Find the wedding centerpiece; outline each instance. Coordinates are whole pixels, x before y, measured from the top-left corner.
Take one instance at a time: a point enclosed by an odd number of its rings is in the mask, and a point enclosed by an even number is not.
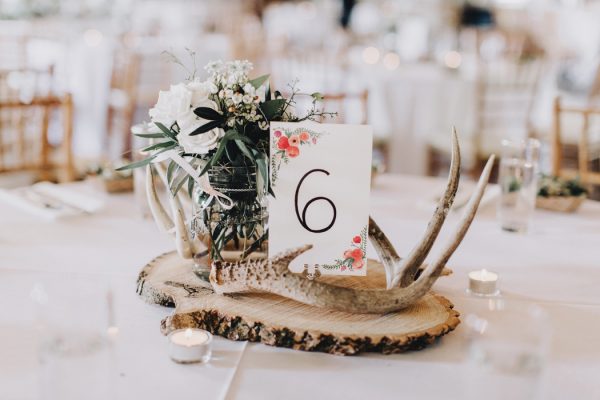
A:
[[[359,180],[361,171],[350,172],[339,165],[340,158],[359,166],[360,151],[365,149],[362,132],[371,133],[369,129],[330,124],[324,132],[319,125],[298,122],[330,116],[316,106],[323,97],[318,93],[310,94],[312,107],[302,116],[295,115],[295,98],[299,93],[292,84],[288,98],[270,88],[268,76],[250,79],[251,64],[246,61],[210,62],[206,68],[208,79],[200,80],[193,71],[189,79],[160,92],[158,102],[149,112],[155,130],[136,134],[152,142],[144,150],[149,157],[120,168],[146,167],[146,194],[154,219],[163,230],[173,234],[177,251],[160,255],[145,266],[138,277],[137,292],[149,302],[177,307],[174,315],[163,321],[164,331],[193,327],[238,340],[261,341],[272,345],[339,354],[356,354],[363,351],[390,353],[422,348],[460,323],[450,301],[429,292],[467,232],[483,195],[495,158],[490,156],[469,202],[450,239],[427,266],[423,264],[438,236],[458,189],[461,163],[458,135],[453,131],[451,164],[446,188],[423,235],[406,257],[400,257],[389,239],[369,215],[368,205],[357,210],[358,196],[330,199],[318,192],[328,182],[333,186]],[[325,245],[323,236],[311,237],[290,233],[285,223],[297,223],[309,234],[337,233],[329,230],[337,221],[341,246],[333,264],[320,263],[323,272],[366,271],[365,254],[367,240],[371,241],[380,261],[372,260],[369,274],[341,279],[334,283],[304,269],[305,273],[292,270],[291,263],[309,251]],[[340,134],[345,138],[354,135],[356,142],[343,144],[345,152],[355,149],[355,156],[328,157],[340,148],[339,140],[331,139]],[[170,213],[166,211],[158,195],[156,173],[167,187]],[[303,188],[304,197],[299,204],[300,187],[312,173],[331,179]],[[306,211],[318,201],[329,213],[316,214],[311,222]],[[366,221],[355,224],[360,230],[350,229],[342,221],[358,222],[358,211],[365,212]],[[193,217],[187,221],[183,207],[186,199],[192,199]],[[266,196],[272,194],[268,205],[271,210],[271,238],[269,247],[269,219]],[[367,162],[362,164],[364,177],[369,175]],[[362,327],[357,327],[356,314],[361,314]],[[338,164],[320,165],[324,161],[333,161]],[[191,271],[189,259],[194,259],[194,267]],[[296,215],[285,214],[290,208]]]
[[[192,199],[193,213],[190,229],[208,247],[210,260],[222,260],[226,254],[242,260],[255,252],[264,253],[268,237],[268,216],[266,196],[271,190],[268,168],[269,156],[269,125],[271,121],[295,122],[320,119],[333,115],[317,108],[322,95],[318,93],[311,93],[312,106],[302,117],[294,113],[295,97],[301,95],[293,82],[289,87],[291,95],[286,98],[278,91],[271,91],[268,74],[251,79],[249,75],[253,67],[248,60],[214,61],[206,65],[207,79],[201,81],[192,70],[187,81],[170,86],[169,90],[159,92],[157,104],[148,112],[157,132],[136,134],[140,137],[152,140],[152,144],[141,150],[149,155],[146,159],[119,168],[121,170],[141,167],[160,162],[166,163],[166,181],[173,197],[184,187]],[[285,152],[285,160],[298,156],[298,145],[292,141],[280,144],[278,151]],[[166,53],[174,62],[183,65],[174,55]]]

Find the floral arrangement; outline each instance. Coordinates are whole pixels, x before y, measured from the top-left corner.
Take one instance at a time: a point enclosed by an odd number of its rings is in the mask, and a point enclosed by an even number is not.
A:
[[[540,180],[539,189],[537,195],[541,197],[560,197],[579,196],[586,195],[587,191],[585,187],[581,185],[580,181],[576,179],[568,180],[553,176],[543,175]]]
[[[291,130],[285,129],[281,130],[277,130],[272,134],[277,140],[272,142],[271,147],[271,152],[275,156],[271,158],[271,183],[274,185],[282,162],[286,164],[290,162],[290,158],[294,158],[300,156],[300,147],[305,146],[316,145],[318,140],[322,133],[301,127]]]
[[[333,270],[334,269],[342,271],[347,271],[345,270],[353,271],[362,269],[365,266],[366,256],[367,226],[365,226],[359,235],[353,237],[349,248],[343,253],[343,257],[335,260],[333,264],[324,265],[320,266],[325,269]]]
[[[295,97],[301,95],[293,82],[289,87],[291,94],[287,99],[278,91],[271,91],[268,74],[251,79],[249,75],[253,67],[249,61],[236,60],[227,62],[217,61],[208,63],[205,68],[209,78],[203,80],[199,79],[194,68],[185,82],[172,85],[169,90],[159,92],[157,104],[149,111],[150,120],[156,128],[156,132],[135,134],[139,137],[150,139],[153,143],[141,150],[149,154],[146,159],[129,164],[118,169],[123,170],[145,166],[160,159],[161,153],[174,151],[202,176],[211,177],[210,170],[229,171],[239,170],[256,171],[250,175],[256,180],[255,187],[272,193],[268,171],[269,147],[269,125],[271,121],[285,121],[294,122],[319,119],[333,115],[318,109],[318,102],[323,99],[320,93],[308,94],[312,99],[312,107],[304,116],[298,116],[294,114]],[[252,227],[223,226],[234,221],[236,209],[232,209],[222,220],[220,226],[206,226],[212,237],[213,256],[218,257],[227,243],[249,232],[256,236],[258,231]],[[166,175],[171,192],[175,195],[186,183],[189,194],[193,197],[198,177],[191,176],[188,168],[183,168],[173,160],[169,160]],[[281,150],[286,152],[287,158],[299,155],[298,146],[307,140],[302,133],[298,138],[287,137],[287,146],[282,142]],[[164,53],[173,61],[185,67],[184,63],[170,53]],[[246,213],[253,207],[242,204],[236,211]],[[214,198],[206,196],[193,200],[197,202],[211,202]],[[263,232],[259,238],[253,237],[257,241],[264,241],[268,232]],[[236,180],[221,179],[220,184],[232,182]],[[195,53],[189,52],[193,60]]]

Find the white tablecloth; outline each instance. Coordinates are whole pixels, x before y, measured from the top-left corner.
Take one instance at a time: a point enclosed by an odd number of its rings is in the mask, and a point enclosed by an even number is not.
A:
[[[214,360],[208,365],[178,365],[168,359],[166,339],[159,333],[159,323],[171,310],[146,304],[135,294],[135,281],[140,268],[153,257],[173,248],[173,242],[158,232],[153,222],[136,217],[132,195],[113,195],[108,198],[108,207],[99,214],[47,223],[0,203],[0,399],[35,399],[40,395],[37,375],[33,307],[28,296],[35,281],[63,279],[66,290],[74,275],[95,282],[109,281],[115,292],[118,331],[114,367],[117,399],[220,398],[252,399],[365,398],[457,399],[463,397],[466,382],[465,347],[467,327],[463,324],[426,350],[390,356],[374,355],[343,357],[273,348],[264,345],[215,339]],[[493,206],[489,205],[481,210],[464,242],[449,263],[455,274],[439,280],[434,289],[453,301],[463,316],[479,309],[484,301],[464,294],[468,271],[481,268],[497,271],[501,278],[501,288],[506,298],[523,304],[538,303],[549,313],[553,329],[551,355],[543,379],[546,399],[600,398],[600,291],[600,204],[587,201],[576,215],[536,212],[534,228],[527,236],[502,232],[495,220]],[[372,213],[402,254],[406,254],[424,229],[431,213],[430,200],[444,188],[443,180],[381,175],[373,192]],[[450,228],[459,217],[451,212],[447,224]],[[447,228],[441,235],[442,241],[449,236]],[[77,376],[71,376],[73,384],[80,382]]]

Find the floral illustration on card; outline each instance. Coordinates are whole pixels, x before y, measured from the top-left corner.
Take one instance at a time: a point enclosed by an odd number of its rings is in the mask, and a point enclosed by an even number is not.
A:
[[[323,133],[301,127],[293,129],[276,128],[272,133],[271,148],[272,153],[271,164],[271,185],[274,186],[277,179],[278,172],[282,164],[290,163],[290,159],[300,156],[304,148],[318,144],[319,139]]]
[[[361,230],[360,234],[353,237],[347,250],[344,251],[343,256],[335,260],[333,264],[329,264],[321,265],[321,268],[329,270],[335,270],[343,272],[361,270],[366,264],[366,250],[367,232],[368,226],[367,225]]]

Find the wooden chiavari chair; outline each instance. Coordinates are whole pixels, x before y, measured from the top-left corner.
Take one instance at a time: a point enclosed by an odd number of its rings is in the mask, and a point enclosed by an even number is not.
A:
[[[582,183],[589,185],[600,185],[600,137],[591,140],[591,131],[592,121],[594,117],[600,118],[600,107],[576,107],[564,106],[561,102],[560,98],[556,97],[554,104],[554,128],[552,138],[552,172],[554,175],[572,179],[578,177]],[[563,128],[562,119],[566,114],[578,116],[581,121],[577,144],[569,143],[565,140],[567,136],[573,137],[574,132],[565,132]],[[569,150],[569,145],[571,148],[576,146],[576,165],[565,157]],[[597,171],[593,171],[594,166]]]
[[[461,146],[467,168],[474,177],[478,177],[489,156],[494,153],[500,153],[502,139],[524,139],[532,135],[532,130],[530,124],[531,111],[535,95],[541,64],[539,60],[529,61],[508,61],[496,62],[483,66],[476,84],[476,100],[477,114],[474,131],[471,136],[465,136],[464,132]],[[446,137],[444,142],[430,141],[429,156],[429,175],[436,175],[439,168],[449,161],[449,149]]]
[[[323,109],[329,112],[336,112],[337,114],[333,121],[339,123],[367,124],[368,120],[368,100],[369,94],[367,89],[359,92],[353,93],[323,94]]]
[[[30,172],[34,174],[32,180],[48,180],[69,181],[75,179],[75,173],[72,149],[72,132],[73,104],[70,94],[58,96],[51,93],[50,86],[45,87],[39,82],[47,82],[52,73],[28,70],[0,71],[0,173],[11,173]],[[58,132],[53,129],[61,127],[62,133],[60,139],[50,134]],[[40,85],[45,90],[39,91]]]

